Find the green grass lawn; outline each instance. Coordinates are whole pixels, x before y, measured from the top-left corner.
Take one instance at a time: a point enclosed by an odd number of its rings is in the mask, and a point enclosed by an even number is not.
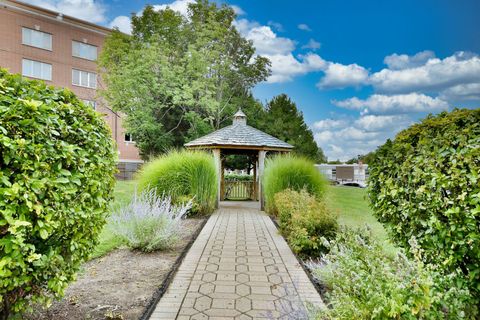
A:
[[[113,233],[107,219],[107,223],[101,233],[99,239],[99,243],[90,257],[91,259],[100,257],[122,245],[121,240],[116,237]],[[135,192],[136,181],[123,181],[117,180],[114,193],[114,200],[111,206],[111,213],[116,209],[126,204],[130,201],[133,196]]]
[[[353,187],[337,186],[328,186],[326,196],[326,200],[329,207],[337,213],[339,218],[339,223],[351,227],[362,227],[366,224],[371,228],[373,235],[377,237],[380,241],[384,242],[384,246],[386,250],[392,252],[394,249],[393,245],[387,240],[387,234],[381,223],[379,223],[373,215],[372,211],[369,206],[366,189]]]

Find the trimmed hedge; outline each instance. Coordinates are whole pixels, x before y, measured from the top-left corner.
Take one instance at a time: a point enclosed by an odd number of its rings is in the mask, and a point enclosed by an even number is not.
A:
[[[336,216],[332,214],[324,203],[319,201],[305,190],[299,192],[288,189],[275,194],[275,205],[278,210],[279,223],[280,229],[293,251],[301,256],[310,258],[317,257],[322,253],[326,253],[327,249],[324,245],[324,239],[332,240],[335,237],[338,226]]]
[[[272,214],[276,214],[274,198],[275,194],[284,190],[289,189],[297,191],[305,190],[318,199],[322,198],[325,192],[327,184],[325,179],[315,167],[313,162],[307,158],[291,155],[278,155],[266,160],[263,182],[266,210]]]
[[[212,213],[216,205],[217,187],[217,174],[212,154],[201,151],[196,151],[182,150],[180,151],[172,151],[159,157],[143,166],[138,176],[139,182],[139,187],[141,191],[149,188],[155,188],[158,195],[167,195],[171,197],[173,203],[179,204],[193,200],[191,213],[196,214],[207,214]]]
[[[97,242],[97,238],[105,222],[106,213],[113,193],[116,162],[114,146],[110,130],[101,116],[78,100],[71,91],[47,87],[43,82],[27,80],[0,69],[0,310],[0,314],[16,313],[25,309],[28,302],[49,302],[52,296],[58,298],[62,295],[69,282],[75,279],[75,275],[81,263],[88,258]]]
[[[394,241],[400,246],[408,248],[410,239],[415,238],[423,252],[424,262],[435,264],[446,273],[461,271],[463,278],[476,298],[476,304],[480,305],[480,109],[476,110],[455,110],[449,113],[444,112],[436,116],[429,116],[421,122],[399,133],[393,142],[389,141],[377,150],[375,160],[370,164],[369,195],[374,213],[379,220],[385,224]]]

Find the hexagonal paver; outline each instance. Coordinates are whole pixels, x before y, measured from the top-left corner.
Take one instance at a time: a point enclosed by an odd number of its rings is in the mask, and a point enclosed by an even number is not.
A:
[[[240,283],[244,283],[250,281],[250,276],[248,274],[244,273],[240,273],[236,275],[235,280]]]
[[[236,286],[236,293],[242,296],[244,296],[250,294],[251,291],[249,286],[244,284],[240,284]]]
[[[199,292],[205,295],[206,295],[210,294],[214,292],[215,286],[213,284],[209,283],[205,283],[199,286]]]
[[[197,298],[194,305],[194,309],[198,310],[199,311],[204,311],[211,308],[212,302],[213,299],[207,296],[203,296],[198,298]]]
[[[241,298],[235,300],[235,309],[241,312],[246,312],[252,309],[252,304],[251,300],[245,297],[241,297]]]

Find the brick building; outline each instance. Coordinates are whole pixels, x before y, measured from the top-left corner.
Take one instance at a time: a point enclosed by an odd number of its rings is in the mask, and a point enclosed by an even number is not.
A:
[[[102,81],[97,74],[96,60],[102,49],[105,37],[110,33],[111,29],[84,21],[55,12],[13,0],[0,0],[0,66],[8,69],[12,73],[19,73],[26,77],[44,80],[47,84],[62,87],[68,87],[81,99],[92,106],[98,112],[105,115],[105,119],[111,128],[113,137],[118,147],[119,169],[129,171],[135,171],[142,162],[134,142],[122,127],[121,115],[110,109],[98,96],[97,90],[103,87]]]

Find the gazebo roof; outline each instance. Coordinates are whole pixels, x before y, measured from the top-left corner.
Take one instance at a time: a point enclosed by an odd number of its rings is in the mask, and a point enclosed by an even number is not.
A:
[[[233,124],[225,127],[199,138],[185,144],[185,147],[190,148],[213,148],[217,147],[241,149],[243,147],[248,149],[269,150],[277,150],[288,151],[294,148],[293,146],[264,132],[250,126],[246,122],[246,116],[240,109],[233,117]]]

